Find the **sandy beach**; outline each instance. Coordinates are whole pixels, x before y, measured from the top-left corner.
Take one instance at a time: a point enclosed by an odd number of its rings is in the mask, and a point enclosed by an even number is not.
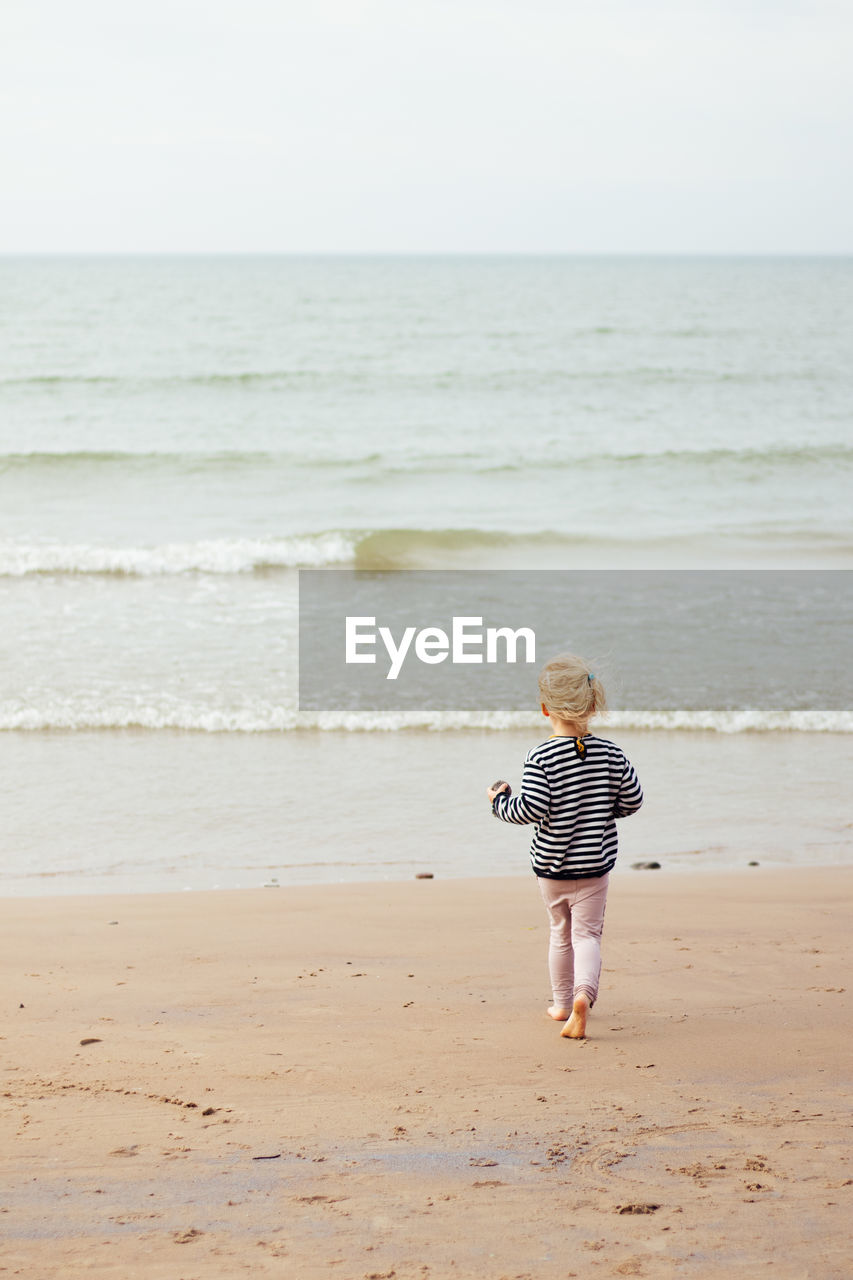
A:
[[[0,1273],[29,1277],[143,1277],[164,1280],[235,1276],[377,1278],[650,1276],[721,1277],[734,1273],[825,1279],[850,1275],[849,1042],[851,979],[847,938],[853,875],[844,869],[788,870],[758,867],[723,873],[632,872],[615,882],[608,907],[602,992],[585,1041],[566,1041],[548,1018],[544,915],[532,877],[349,885],[204,893],[1,900],[3,967]]]

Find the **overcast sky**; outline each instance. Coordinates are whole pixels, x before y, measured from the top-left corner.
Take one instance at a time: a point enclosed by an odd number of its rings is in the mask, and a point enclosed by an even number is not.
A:
[[[631,0],[150,0],[4,0],[0,12],[0,252],[49,251],[516,252],[755,252],[848,253],[853,251],[852,5],[831,0]]]

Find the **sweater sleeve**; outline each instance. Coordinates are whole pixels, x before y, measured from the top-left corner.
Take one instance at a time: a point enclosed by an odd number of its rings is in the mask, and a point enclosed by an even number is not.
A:
[[[493,802],[492,813],[504,822],[522,825],[541,821],[550,809],[550,789],[547,776],[541,765],[528,757],[525,762],[520,795],[516,796],[507,796],[506,792],[499,793]]]
[[[617,818],[628,816],[638,811],[643,803],[643,792],[637,775],[631,763],[626,758],[612,817]]]

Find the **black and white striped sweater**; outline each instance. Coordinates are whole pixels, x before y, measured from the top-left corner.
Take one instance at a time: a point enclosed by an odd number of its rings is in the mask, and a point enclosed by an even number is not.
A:
[[[598,877],[613,868],[617,854],[616,819],[635,813],[642,805],[643,793],[633,766],[618,745],[588,733],[581,738],[556,736],[530,750],[526,758],[520,795],[507,797],[505,792],[495,797],[492,808],[495,816],[508,823],[537,825],[531,848],[531,861],[535,875],[554,879]]]

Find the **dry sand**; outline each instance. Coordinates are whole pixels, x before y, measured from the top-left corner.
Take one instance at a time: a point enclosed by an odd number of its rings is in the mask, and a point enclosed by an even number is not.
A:
[[[140,896],[0,901],[3,959],[0,1275],[185,1279],[236,1276],[417,1280],[635,1276],[850,1277],[853,1186],[849,1122],[851,976],[848,957],[853,875],[849,870],[784,871],[754,868],[735,874],[624,872],[613,883],[605,933],[605,975],[586,1041],[567,1041],[547,1015],[545,916],[532,878]]]

